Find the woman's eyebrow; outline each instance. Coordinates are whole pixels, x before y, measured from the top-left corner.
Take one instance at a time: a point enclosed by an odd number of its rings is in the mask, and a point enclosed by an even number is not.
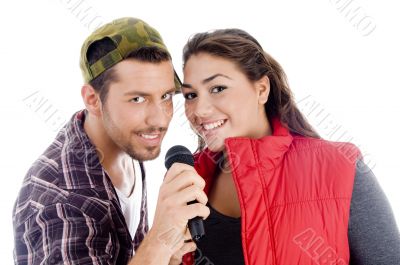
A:
[[[232,79],[230,77],[223,74],[218,73],[216,74],[211,76],[203,80],[202,83],[203,84],[207,83],[211,81],[217,77],[222,76],[220,77],[224,77],[228,79]]]
[[[228,76],[223,74],[218,73],[216,74],[215,74],[207,78],[202,81],[202,84],[205,84],[220,76],[231,80],[232,79]],[[185,83],[184,84],[183,82],[182,87],[191,88],[192,88],[192,85]]]

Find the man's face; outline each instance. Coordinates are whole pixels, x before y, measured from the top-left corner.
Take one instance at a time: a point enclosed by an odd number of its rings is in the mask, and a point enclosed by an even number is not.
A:
[[[143,62],[132,59],[127,59],[114,66],[116,78],[114,82],[110,83],[107,98],[102,108],[102,115],[105,131],[113,142],[122,150],[128,154],[133,158],[141,161],[150,160],[156,158],[160,152],[161,143],[172,117],[173,109],[172,97],[175,90],[173,67],[171,61],[156,63]]]

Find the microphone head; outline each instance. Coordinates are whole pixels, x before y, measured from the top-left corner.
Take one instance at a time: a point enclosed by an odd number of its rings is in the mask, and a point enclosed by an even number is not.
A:
[[[185,147],[180,145],[178,145],[171,147],[167,152],[165,158],[165,166],[167,170],[176,162],[186,164],[192,166],[194,166],[194,159],[192,154],[189,149]]]

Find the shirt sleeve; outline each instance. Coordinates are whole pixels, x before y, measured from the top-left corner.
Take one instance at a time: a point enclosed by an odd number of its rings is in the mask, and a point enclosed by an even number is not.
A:
[[[400,240],[399,231],[390,205],[375,176],[369,167],[360,159],[357,163],[356,172],[350,209],[350,216],[348,232],[350,251],[350,265],[389,265],[400,264]]]
[[[23,223],[19,224],[15,229],[15,246],[16,246],[14,254],[15,264],[78,264],[82,265],[91,264],[114,264],[112,254],[112,239],[109,234],[109,224],[105,221],[101,220],[97,220],[87,215],[78,208],[73,205],[58,203],[56,204],[47,206],[43,209],[39,210]]]

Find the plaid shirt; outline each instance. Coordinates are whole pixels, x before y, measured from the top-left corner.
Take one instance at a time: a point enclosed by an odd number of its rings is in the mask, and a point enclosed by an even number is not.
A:
[[[55,140],[30,168],[25,178],[13,211],[13,219],[15,242],[14,259],[16,264],[116,264],[126,265],[130,259],[148,231],[146,187],[144,169],[140,162],[143,179],[143,192],[141,204],[141,219],[133,241],[121,210],[117,195],[110,179],[101,165],[96,149],[91,143],[83,128],[83,124],[86,113],[84,110],[75,114],[70,121],[58,134]]]

